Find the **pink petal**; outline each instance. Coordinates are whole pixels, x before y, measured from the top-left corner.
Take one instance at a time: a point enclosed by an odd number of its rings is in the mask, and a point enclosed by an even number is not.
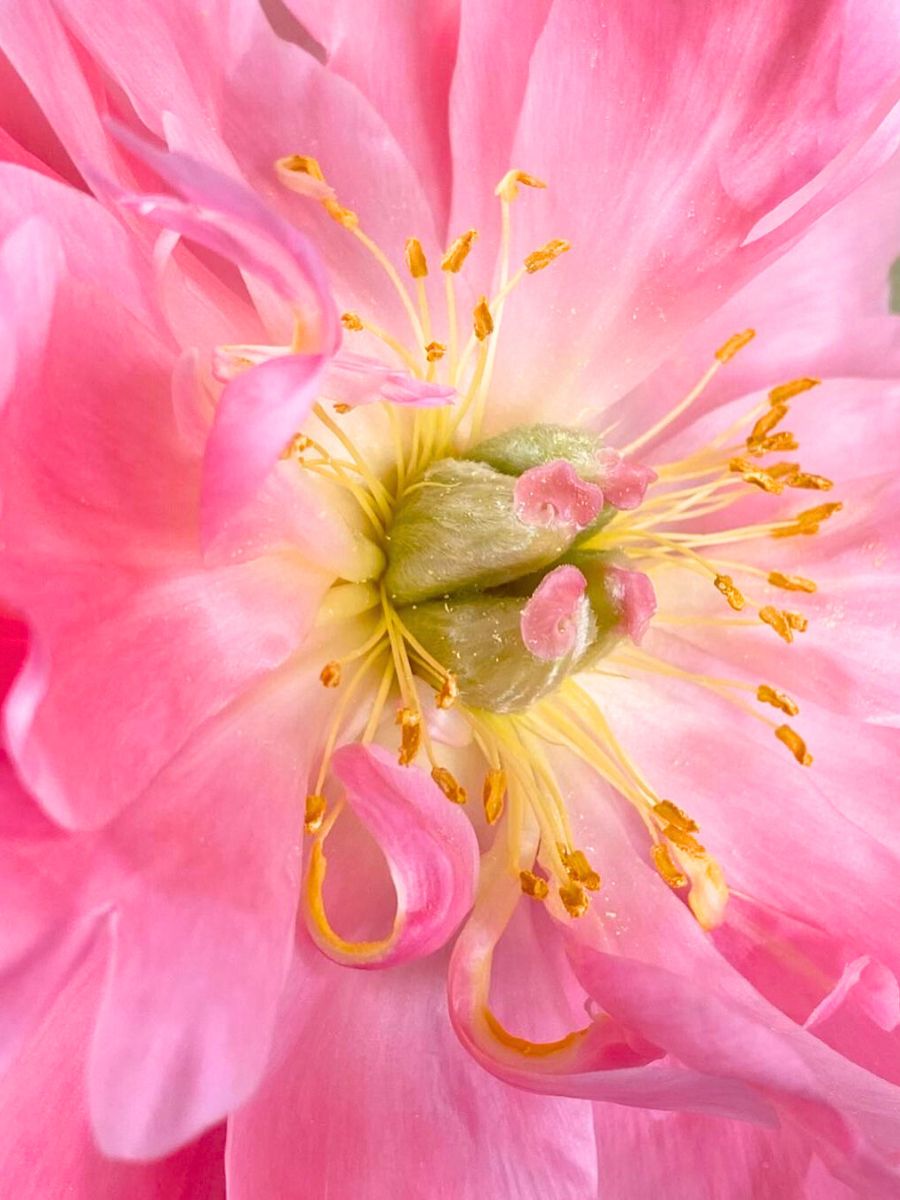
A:
[[[604,576],[604,584],[611,599],[621,614],[621,621],[628,636],[635,644],[640,644],[656,611],[657,605],[653,584],[648,576],[642,572],[612,566],[605,569]]]
[[[92,1119],[99,1147],[115,1157],[148,1158],[167,1153],[217,1122],[246,1099],[259,1082],[274,1036],[277,1005],[292,951],[300,876],[301,796],[313,749],[308,733],[321,701],[318,682],[288,671],[204,727],[131,810],[105,831],[94,852],[95,873],[104,865],[116,902],[109,963],[91,1048],[88,1079]]]
[[[217,1129],[172,1157],[155,1163],[128,1164],[107,1159],[96,1148],[88,1120],[84,1088],[86,1049],[99,998],[102,960],[98,953],[56,995],[39,1028],[26,1043],[11,1068],[0,1077],[0,1106],[16,1117],[0,1126],[0,1175],[12,1193],[26,1200],[100,1200],[225,1200],[224,1160],[224,1128]]]
[[[73,896],[74,873],[61,862],[58,850],[62,837],[43,817],[20,786],[4,756],[0,769],[0,905],[9,918],[0,925],[0,1067],[7,1070],[57,994],[78,971],[86,955],[96,944],[105,913],[101,906],[80,910]]]
[[[503,397],[528,396],[528,420],[536,420],[533,397],[541,397],[544,414],[571,412],[573,397],[580,398],[586,416],[619,397],[674,351],[682,334],[791,244],[810,224],[887,158],[897,144],[897,120],[886,115],[897,96],[898,32],[891,3],[878,3],[862,12],[834,0],[818,9],[812,21],[804,0],[772,0],[749,9],[729,4],[687,18],[678,5],[657,5],[649,19],[629,5],[610,12],[580,0],[557,0],[528,61],[528,81],[511,161],[549,182],[537,201],[516,202],[513,257],[518,260],[553,237],[569,239],[575,249],[511,296],[506,319],[514,333],[499,347],[495,388]],[[774,229],[753,240],[754,228],[834,161],[840,160],[817,194]],[[697,154],[696,130],[706,129],[703,153]],[[517,423],[514,402],[510,400],[509,424]]]
[[[323,268],[314,247],[305,236],[258,200],[255,194],[210,167],[181,154],[161,152],[117,126],[116,133],[123,142],[183,197],[183,202],[166,196],[144,196],[117,191],[117,199],[147,217],[189,236],[262,279],[293,307],[309,351],[333,354],[340,342],[340,327]]]
[[[354,354],[344,353],[334,358],[327,367],[321,387],[322,394],[330,400],[346,404],[352,407],[383,401],[403,406],[436,407],[453,403],[457,395],[454,388],[421,380],[404,371],[388,366],[376,359]]]
[[[521,633],[524,644],[535,657],[545,661],[561,659],[583,647],[590,615],[590,608],[585,595],[587,583],[580,571],[572,566],[563,565],[556,568],[545,576],[523,609],[521,616]]]
[[[461,3],[459,45],[451,92],[450,129],[454,166],[451,229],[477,228],[486,245],[495,246],[499,232],[500,212],[494,189],[511,167],[534,173],[534,163],[516,158],[513,147],[528,78],[531,56],[553,5],[553,0],[494,0],[492,4]],[[543,205],[543,195],[527,191],[517,203],[516,217],[522,204]]]
[[[346,790],[348,803],[377,842],[388,863],[397,896],[397,912],[392,932],[384,941],[356,947],[337,938],[324,924],[321,894],[325,855],[320,846],[314,849],[308,888],[308,927],[322,950],[336,961],[361,967],[384,967],[430,954],[446,942],[472,904],[478,868],[478,845],[469,820],[420,769],[400,767],[387,751],[377,746],[347,745],[337,751],[332,761],[332,772]]]
[[[320,389],[325,360],[319,355],[294,355],[273,358],[235,377],[225,388],[220,398],[206,450],[204,465],[201,519],[204,544],[208,546],[258,493],[281,453],[312,411]]]
[[[588,1104],[528,1094],[491,1078],[460,1049],[446,1016],[444,956],[382,972],[350,972],[335,965],[304,944],[281,1012],[283,1035],[262,1088],[230,1123],[228,1174],[230,1200],[256,1200],[262,1194],[318,1200],[368,1194],[389,1163],[395,1200],[417,1200],[425,1196],[470,1200],[482,1197],[543,1196],[557,1200],[584,1200],[597,1194],[597,1169]],[[518,1008],[523,1014],[532,1008],[533,992],[520,991]],[[342,882],[343,889],[366,887],[359,876]]]
[[[752,1197],[757,1200],[850,1200],[851,1193],[831,1176],[800,1131],[788,1128],[772,1130],[746,1123],[690,1114],[666,1113],[600,1104],[594,1106],[598,1158],[608,1190],[618,1200],[646,1200],[647,1196],[665,1195],[673,1200],[724,1200],[728,1197]]]
[[[514,506],[516,514],[524,524],[548,528],[570,527],[574,530],[584,529],[596,519],[603,507],[604,495],[600,488],[581,479],[571,464],[564,460],[556,460],[527,469],[516,481],[514,492]]]
[[[328,68],[350,80],[371,103],[394,135],[422,181],[440,228],[445,228],[450,200],[448,182],[453,178],[448,131],[448,103],[459,24],[458,6],[445,0],[423,0],[414,11],[393,5],[389,0],[375,0],[361,9],[350,0],[287,0],[300,22],[328,51]],[[384,70],[380,65],[389,60],[398,65],[396,70]]]
[[[21,575],[21,594],[33,631],[33,644],[27,666],[14,687],[5,712],[10,749],[22,777],[49,814],[68,827],[96,827],[137,797],[201,725],[294,654],[312,620],[325,582],[309,575],[293,556],[273,556],[248,562],[135,581],[127,573],[90,566],[49,571],[40,560]]]

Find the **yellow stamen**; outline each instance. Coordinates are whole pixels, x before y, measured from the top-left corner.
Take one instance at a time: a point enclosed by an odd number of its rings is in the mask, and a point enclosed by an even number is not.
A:
[[[714,585],[723,595],[726,599],[730,607],[735,611],[743,611],[746,601],[740,590],[736,587],[733,580],[730,576],[726,575],[716,574],[714,581]]]
[[[478,235],[476,230],[472,229],[456,238],[444,255],[441,261],[441,269],[446,272],[459,273]]]
[[[757,467],[743,458],[730,459],[729,468],[731,472],[740,473],[744,481],[750,483],[768,493],[775,494],[781,494],[784,489],[784,485],[778,478],[773,476],[769,469]]]
[[[321,182],[326,180],[318,162],[314,157],[300,154],[292,154],[278,159],[275,164],[277,170],[295,174],[307,175]]]
[[[525,172],[518,170],[509,170],[495,188],[495,194],[503,200],[509,202],[517,198],[520,184],[531,188],[542,189],[548,186],[543,181]]]
[[[419,750],[422,740],[422,726],[420,714],[408,708],[402,708],[398,711],[395,723],[401,726],[401,745],[398,759],[399,765],[408,766],[413,762]]]
[[[715,357],[723,364],[728,362],[755,337],[755,330],[749,329],[733,335],[721,346],[715,352]]]
[[[447,768],[437,766],[432,769],[432,778],[443,793],[451,802],[462,805],[467,802],[467,791],[455,778]]]
[[[292,439],[282,454],[281,458],[295,458],[300,459],[304,453],[313,447],[314,443],[307,435],[297,434]]]
[[[820,379],[806,377],[797,379],[774,388],[769,393],[769,400],[774,405],[779,405],[808,390],[820,384]]]
[[[792,630],[800,632],[804,632],[808,626],[808,620],[804,615],[794,611],[787,610],[783,610],[783,616]]]
[[[320,674],[320,682],[327,688],[335,688],[339,686],[341,681],[341,664],[337,661],[331,661],[324,666]]]
[[[761,457],[767,453],[794,450],[798,449],[798,442],[793,434],[785,431],[776,433],[770,436],[758,439],[748,438],[747,443],[748,452],[755,457]]]
[[[504,770],[497,768],[493,768],[486,774],[483,790],[483,803],[486,820],[489,825],[493,825],[498,822],[503,811],[505,794],[507,787],[507,777]]]
[[[474,334],[479,341],[483,341],[493,332],[494,322],[486,299],[483,295],[475,307],[473,315]]]
[[[443,358],[447,349],[446,345],[436,341],[431,341],[425,347],[426,358],[428,363],[433,363],[438,361]]]
[[[833,482],[824,476],[799,471],[788,476],[785,481],[788,487],[803,489],[827,491],[833,487]]]
[[[318,832],[324,821],[326,810],[326,799],[324,795],[318,794],[310,794],[306,796],[305,808],[304,829],[309,835]]]
[[[451,708],[458,697],[459,691],[458,682],[456,676],[449,672],[445,677],[440,689],[436,695],[436,706],[440,709],[445,710]]]
[[[530,871],[522,870],[519,875],[520,883],[523,893],[537,900],[542,900],[546,898],[549,893],[549,887],[547,881]]]
[[[815,582],[804,577],[784,574],[774,570],[768,574],[768,584],[786,590],[814,593],[818,590]]]
[[[574,881],[582,884],[588,891],[598,891],[601,885],[600,876],[592,866],[583,851],[579,850],[567,851],[563,845],[558,847],[564,865],[570,877]]]
[[[784,614],[773,606],[765,606],[758,611],[760,620],[775,630],[782,639],[788,643],[793,642],[792,628]]]
[[[790,716],[796,716],[799,711],[799,707],[793,699],[784,693],[777,690],[766,684],[761,684],[757,689],[757,699],[761,702],[769,704]]]
[[[571,243],[563,239],[552,239],[539,249],[534,251],[525,258],[524,263],[525,270],[529,274],[535,273],[549,266],[553,261],[564,253],[571,249]]]
[[[344,402],[334,402],[332,407],[334,411],[340,415],[343,415],[352,410],[350,405]]]
[[[810,766],[813,761],[812,756],[808,753],[805,742],[799,734],[786,725],[781,725],[775,731],[775,735],[791,752],[799,763],[804,766]]]
[[[693,833],[698,831],[698,824],[675,804],[667,800],[661,800],[653,805],[653,812],[663,821],[680,829],[686,833]]]
[[[405,245],[405,255],[407,267],[411,276],[416,279],[425,278],[428,273],[427,261],[421,243],[417,237],[407,238]]]
[[[364,327],[363,323],[358,314],[349,311],[342,314],[341,318],[341,322],[345,329],[349,331],[361,331]]]
[[[651,846],[651,855],[655,868],[665,882],[673,889],[683,888],[687,883],[687,878],[676,867],[672,861],[667,847],[661,844]]]
[[[579,882],[572,881],[558,888],[560,898],[569,915],[574,918],[582,916],[588,909],[589,901],[584,888]]]
[[[702,858],[706,856],[706,850],[692,835],[674,824],[670,824],[663,830],[663,834],[670,843],[689,856],[695,858]]]
[[[756,421],[750,436],[750,441],[757,442],[766,437],[787,415],[789,411],[787,404],[774,405]]]

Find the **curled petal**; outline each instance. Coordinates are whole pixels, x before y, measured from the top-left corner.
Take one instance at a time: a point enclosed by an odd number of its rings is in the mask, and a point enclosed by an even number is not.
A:
[[[450,965],[448,988],[451,1021],[461,1041],[481,1065],[506,1082],[537,1092],[664,1109],[683,1109],[735,1116],[766,1124],[773,1123],[772,1108],[740,1080],[723,1079],[679,1065],[634,1028],[598,1008],[588,1025],[552,1042],[536,1042],[508,1031],[493,1014],[489,1004],[493,955],[522,897],[519,883],[500,854],[490,852],[476,908],[456,941]]]
[[[586,644],[591,620],[589,603],[586,597],[587,580],[575,566],[563,565],[550,572],[540,583],[522,611],[520,625],[523,643],[534,656],[545,661],[561,659]]]
[[[387,861],[397,898],[397,911],[391,935],[379,941],[350,944],[332,930],[325,915],[322,888],[327,863],[321,842],[315,842],[308,870],[306,892],[307,918],[311,935],[326,955],[338,962],[364,968],[383,967],[427,955],[444,944],[472,905],[478,868],[478,844],[470,822],[422,771],[398,766],[388,751],[376,746],[348,745],[335,752],[331,771],[345,788],[350,807],[379,845]]]
[[[572,527],[578,530],[584,529],[596,519],[603,507],[604,493],[597,485],[582,480],[571,464],[562,458],[526,470],[517,480],[514,493],[514,503],[516,514],[525,524],[547,528]]]

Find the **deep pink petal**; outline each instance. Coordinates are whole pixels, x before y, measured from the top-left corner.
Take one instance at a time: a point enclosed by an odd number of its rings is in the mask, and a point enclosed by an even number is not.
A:
[[[348,803],[375,840],[387,861],[397,896],[397,910],[392,933],[383,941],[355,946],[342,940],[328,927],[321,892],[325,871],[325,855],[321,845],[315,845],[307,884],[308,926],[323,951],[338,962],[363,967],[384,967],[432,953],[446,942],[471,906],[478,872],[478,844],[469,820],[422,771],[414,767],[400,767],[387,751],[377,746],[346,745],[336,752],[330,769],[346,790]]]

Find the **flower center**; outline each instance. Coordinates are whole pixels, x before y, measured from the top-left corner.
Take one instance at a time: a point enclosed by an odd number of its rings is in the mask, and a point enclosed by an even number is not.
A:
[[[766,456],[796,449],[795,437],[779,428],[792,401],[819,382],[803,377],[775,388],[751,414],[749,431],[735,445],[736,424],[688,457],[649,470],[632,459],[691,406],[714,376],[754,337],[751,329],[728,339],[694,389],[621,453],[592,432],[551,425],[522,426],[485,440],[481,434],[506,301],[513,288],[569,250],[569,243],[555,238],[511,269],[510,214],[521,187],[545,186],[524,172],[510,171],[498,186],[502,235],[495,288],[475,304],[468,340],[462,343],[454,283],[478,235],[469,229],[442,254],[446,335],[437,341],[425,286],[429,265],[419,239],[408,238],[404,254],[413,294],[391,261],[334,195],[314,159],[292,156],[276,164],[282,182],[316,201],[373,255],[400,296],[413,336],[413,346],[366,315],[348,311],[342,318],[347,333],[373,336],[424,386],[445,384],[455,403],[406,408],[403,382],[394,380],[396,400],[347,417],[352,404],[326,396],[314,410],[318,428],[299,433],[285,454],[352,497],[364,527],[364,563],[353,581],[335,584],[324,602],[320,625],[337,630],[358,622],[359,644],[323,666],[321,682],[339,690],[305,817],[324,870],[324,842],[343,804],[329,777],[329,760],[339,740],[374,741],[393,700],[402,766],[429,762],[431,778],[451,803],[466,804],[469,789],[450,768],[441,722],[453,718],[482,757],[484,820],[506,837],[506,864],[527,896],[559,905],[572,918],[583,914],[602,881],[584,848],[576,845],[554,757],[559,750],[588,766],[636,809],[647,832],[650,859],[669,887],[687,890],[687,902],[704,928],[719,923],[728,894],[721,868],[699,840],[697,824],[679,805],[661,795],[623,747],[602,707],[602,691],[592,681],[607,663],[617,672],[670,674],[710,690],[763,722],[804,767],[812,761],[800,734],[751,707],[745,694],[792,717],[797,703],[770,685],[692,674],[636,647],[656,607],[650,577],[676,569],[701,575],[711,583],[736,615],[708,619],[680,611],[655,615],[658,624],[767,625],[787,644],[807,627],[804,615],[750,595],[755,579],[771,589],[813,593],[816,584],[806,578],[715,556],[717,546],[753,539],[815,533],[842,505],[823,503],[785,519],[712,531],[690,527],[698,519],[725,509],[755,488],[776,497],[788,489],[829,490],[831,482],[788,461],[762,465]],[[319,893],[308,904],[324,938],[330,937]]]

